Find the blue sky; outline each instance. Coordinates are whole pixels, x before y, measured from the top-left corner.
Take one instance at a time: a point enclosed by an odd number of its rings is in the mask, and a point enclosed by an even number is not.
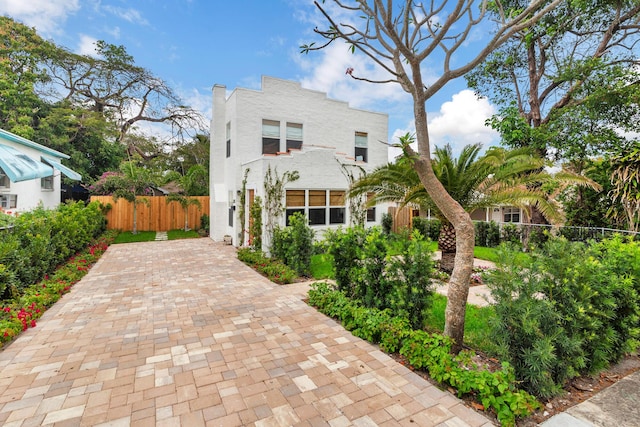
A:
[[[77,53],[92,54],[96,39],[125,46],[136,62],[167,82],[192,106],[200,110],[209,118],[211,113],[211,89],[214,84],[224,84],[229,91],[237,87],[259,88],[262,75],[297,81],[304,87],[325,92],[332,98],[348,102],[352,107],[389,113],[389,139],[396,143],[396,137],[413,129],[411,99],[396,85],[375,85],[354,81],[345,74],[346,67],[353,67],[360,76],[378,72],[361,55],[350,54],[342,42],[323,51],[302,55],[298,46],[316,39],[312,28],[323,23],[311,0],[140,0],[136,1],[112,0],[0,0],[0,13],[6,15],[35,28],[40,35]],[[497,134],[484,126],[484,120],[496,111],[486,100],[477,100],[461,79],[448,85],[427,104],[432,143],[441,146],[448,142],[458,149],[466,144],[480,142],[486,145],[498,143]]]

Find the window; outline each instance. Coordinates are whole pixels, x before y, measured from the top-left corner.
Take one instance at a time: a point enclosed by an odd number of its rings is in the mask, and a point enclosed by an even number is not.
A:
[[[54,179],[53,174],[52,176],[46,177],[41,178],[41,189],[44,190],[53,190]]]
[[[280,150],[280,122],[271,120],[262,120],[262,154],[277,154]]]
[[[226,125],[226,156],[228,159],[231,155],[231,124],[229,121]]]
[[[375,222],[376,220],[376,206],[372,206],[367,209],[366,216],[366,221],[369,222]],[[371,201],[375,195],[375,193],[368,193],[367,196],[367,203],[371,202]]]
[[[345,224],[345,191],[341,191],[331,190],[329,193],[329,202],[330,206],[329,213],[330,211],[329,220],[330,224]]]
[[[367,133],[359,132],[355,132],[355,157],[356,161],[368,162],[367,150],[368,152],[368,137]]]
[[[329,224],[346,224],[346,211],[345,207],[346,191],[342,190],[286,190],[286,209],[287,225],[289,225],[289,217],[296,212],[300,212],[307,215],[308,219],[309,225],[327,225],[327,219]]]
[[[292,149],[301,149],[302,145],[303,137],[302,124],[292,123],[287,122],[286,127],[286,148],[288,152]]]
[[[309,225],[326,225],[326,190],[309,190]]]
[[[0,188],[2,188],[6,189],[10,188],[10,182],[9,178],[1,168],[0,169]]]
[[[9,209],[16,208],[17,206],[17,195],[14,195],[6,194],[4,195],[0,195],[0,207],[3,209]]]
[[[505,207],[507,208],[503,208],[503,222],[519,223],[520,221],[520,209],[515,207]]]

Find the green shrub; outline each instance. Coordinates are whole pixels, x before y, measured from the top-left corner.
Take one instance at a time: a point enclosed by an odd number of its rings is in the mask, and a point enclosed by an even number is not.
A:
[[[430,220],[426,218],[418,217],[414,217],[412,221],[413,229],[417,229],[421,235],[433,241],[437,241],[438,240],[441,227],[441,223],[439,220],[435,219]]]
[[[256,250],[262,251],[262,200],[260,196],[256,196],[253,202],[250,207],[249,213],[251,220],[249,228],[249,236],[251,247]]]
[[[550,397],[559,392],[566,381],[582,373],[595,373],[619,359],[624,353],[637,348],[640,331],[638,324],[640,313],[640,299],[634,287],[637,283],[637,276],[632,276],[638,260],[634,256],[619,263],[615,254],[625,251],[618,240],[587,244],[569,242],[562,237],[549,240],[540,250],[533,251],[530,257],[515,262],[519,251],[515,248],[501,247],[498,268],[488,275],[487,279],[495,304],[496,316],[492,331],[500,356],[513,364],[517,378],[528,391],[540,397]],[[625,262],[635,260],[634,267],[624,267]]]
[[[475,229],[475,246],[487,247],[488,246],[487,242],[489,226],[488,222],[482,221],[477,221],[474,223]]]
[[[285,284],[292,283],[297,277],[296,272],[281,262],[274,258],[267,258],[263,252],[255,250],[251,248],[246,247],[238,249],[237,253],[238,259],[253,268],[257,271],[265,276],[270,280],[279,284]]]
[[[518,225],[508,223],[503,225],[501,232],[501,242],[506,243],[511,243],[517,245],[521,245],[521,231]]]
[[[358,264],[360,268],[356,270],[357,278],[355,282],[354,293],[353,297],[362,301],[365,307],[374,307],[380,309],[388,308],[390,304],[389,298],[391,293],[391,283],[385,273],[387,262],[387,247],[386,242],[387,238],[378,227],[370,229],[365,239]]]
[[[393,226],[393,218],[391,214],[387,213],[383,213],[381,219],[381,228],[382,226],[383,233],[388,235],[391,234]]]
[[[489,221],[488,225],[486,237],[486,247],[497,247],[500,243],[500,228],[498,224],[494,221]]]
[[[206,235],[210,235],[210,219],[209,215],[205,214],[202,214],[200,220],[200,229],[203,230]]]
[[[308,226],[306,217],[302,213],[296,212],[289,219],[289,226],[283,228],[279,228],[274,229],[271,252],[273,256],[281,260],[288,266],[292,268],[300,276],[310,276],[311,258],[314,250],[313,245],[314,231]]]
[[[433,274],[435,262],[433,257],[434,251],[418,230],[414,230],[409,239],[405,239],[399,256],[388,257],[388,263],[385,274],[386,281],[390,282],[389,296],[390,300],[386,307],[391,308],[396,315],[404,316],[409,319],[411,326],[415,329],[421,329],[424,325],[431,303],[431,297],[433,293],[431,278]]]
[[[362,227],[351,227],[345,230],[341,229],[326,232],[326,239],[328,242],[328,253],[332,256],[334,261],[335,277],[338,289],[350,295],[354,292],[356,277],[360,267],[359,262],[363,245],[368,232]]]

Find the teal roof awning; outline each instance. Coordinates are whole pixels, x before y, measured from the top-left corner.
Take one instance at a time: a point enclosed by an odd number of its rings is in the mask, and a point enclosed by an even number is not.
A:
[[[42,160],[53,167],[53,168],[58,170],[67,177],[72,180],[80,181],[83,177],[78,173],[67,167],[62,164],[57,160],[52,159],[48,157],[42,156]]]
[[[31,158],[13,147],[2,144],[0,144],[0,167],[9,178],[11,182],[17,182],[34,179],[47,177],[53,175],[53,168]]]

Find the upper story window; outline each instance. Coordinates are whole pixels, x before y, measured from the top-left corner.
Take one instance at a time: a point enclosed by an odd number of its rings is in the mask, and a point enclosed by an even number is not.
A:
[[[363,132],[355,132],[355,157],[356,161],[368,162],[368,134]]]
[[[41,189],[44,190],[53,190],[54,180],[53,174],[52,176],[45,177],[41,178]]]
[[[262,120],[262,154],[277,154],[280,150],[280,122],[271,120]]]
[[[301,149],[302,145],[303,137],[303,129],[302,124],[294,123],[287,122],[286,127],[286,148],[288,152],[292,149]]]
[[[9,178],[2,169],[1,167],[0,169],[0,189],[6,189],[10,188],[10,180]]]
[[[226,156],[228,159],[231,155],[231,124],[229,121],[226,125]]]
[[[520,222],[520,209],[515,207],[506,207],[504,208],[503,209],[503,222],[521,223]]]

